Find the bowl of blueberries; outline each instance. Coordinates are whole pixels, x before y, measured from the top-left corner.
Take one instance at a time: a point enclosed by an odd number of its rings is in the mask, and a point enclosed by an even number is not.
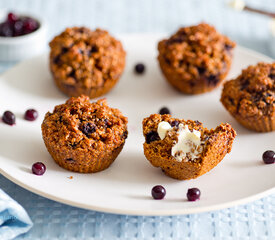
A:
[[[40,19],[36,17],[29,16],[28,14],[19,14],[10,12],[0,14],[0,61],[19,61],[28,58],[32,57],[41,53],[45,49],[46,45],[46,26],[44,22]]]

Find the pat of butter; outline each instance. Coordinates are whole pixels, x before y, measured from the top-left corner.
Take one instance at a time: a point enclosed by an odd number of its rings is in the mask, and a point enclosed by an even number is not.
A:
[[[200,136],[201,138],[201,134],[200,132],[196,130],[190,131],[187,125],[180,124],[179,126],[178,135],[178,142],[172,147],[171,154],[176,160],[180,162],[185,158],[187,153],[190,155],[192,159],[194,159],[198,158],[199,152],[197,151],[197,147],[201,145],[201,141]]]
[[[164,139],[168,131],[172,128],[170,124],[167,122],[163,121],[158,124],[158,127],[157,131],[160,138],[162,140]]]
[[[231,7],[238,11],[242,11],[243,10],[245,6],[245,2],[242,0],[234,0],[228,3],[230,7]]]

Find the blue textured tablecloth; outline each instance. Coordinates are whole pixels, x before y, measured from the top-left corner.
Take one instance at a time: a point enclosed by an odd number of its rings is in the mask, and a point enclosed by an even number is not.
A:
[[[15,239],[28,239],[35,240],[48,239],[52,240],[61,239],[95,240],[108,239],[150,239],[154,240],[165,239],[201,239],[205,240],[212,239],[275,239],[275,194],[249,204],[214,212],[181,216],[165,217],[141,217],[107,214],[75,208],[52,201],[36,195],[14,184],[0,175],[0,188],[5,191],[25,208],[34,222],[34,226],[29,233]],[[113,33],[140,32],[162,32],[173,33],[179,26],[197,23],[203,20],[215,25],[218,30],[226,34],[239,44],[271,56],[268,45],[270,40],[270,35],[268,27],[268,18],[255,14],[234,12],[226,6],[226,1],[218,0],[88,0],[0,0],[0,8],[30,12],[40,15],[46,19],[49,25],[49,39],[68,26],[79,25],[85,25],[92,28],[99,27],[104,28]],[[275,0],[246,0],[249,5],[275,12]],[[0,72],[5,70],[13,64],[0,63]]]

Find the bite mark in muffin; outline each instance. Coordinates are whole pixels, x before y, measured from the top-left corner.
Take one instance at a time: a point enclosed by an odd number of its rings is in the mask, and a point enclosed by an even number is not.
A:
[[[221,124],[215,129],[207,130],[209,129],[204,128],[201,122],[197,121],[178,119],[173,118],[169,115],[154,114],[143,120],[143,134],[146,140],[144,144],[143,144],[145,157],[153,166],[161,168],[165,174],[173,178],[183,180],[196,178],[211,170],[213,168],[223,159],[225,155],[231,151],[233,142],[235,138],[236,133],[230,124]],[[151,136],[156,136],[153,138],[147,136]],[[146,141],[149,137],[150,141]]]

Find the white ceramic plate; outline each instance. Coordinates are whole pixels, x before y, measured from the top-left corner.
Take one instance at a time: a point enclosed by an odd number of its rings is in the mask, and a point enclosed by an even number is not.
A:
[[[61,168],[52,160],[45,147],[41,136],[40,125],[46,112],[52,111],[55,105],[63,103],[67,98],[56,89],[48,70],[47,54],[17,65],[0,77],[0,114],[9,109],[17,115],[17,125],[12,127],[0,122],[0,169],[2,174],[17,184],[31,191],[48,198],[64,203],[83,208],[114,213],[140,215],[170,215],[194,213],[219,209],[245,203],[262,197],[275,190],[275,165],[264,165],[261,159],[262,153],[266,150],[275,148],[275,132],[267,133],[255,133],[244,128],[235,121],[223,107],[219,101],[221,88],[206,94],[194,96],[189,96],[181,94],[168,85],[160,72],[156,58],[157,53],[156,48],[160,36],[152,35],[130,35],[121,37],[127,52],[127,65],[124,75],[116,87],[106,96],[110,106],[119,108],[129,119],[129,135],[123,150],[119,156],[110,168],[102,172],[94,174],[81,174],[70,172]],[[238,134],[233,146],[232,152],[216,167],[208,173],[194,180],[180,181],[165,176],[160,169],[152,167],[143,155],[142,119],[147,116],[158,111],[163,106],[167,106],[175,117],[202,121],[206,127],[213,128],[222,122],[228,122],[234,127]],[[272,62],[272,59],[243,48],[237,47],[231,73],[228,78],[238,75],[243,67],[262,61]],[[151,195],[151,188],[158,184],[163,185],[167,191],[165,200],[152,200]],[[187,188],[198,187],[201,191],[201,200],[196,202],[187,202],[186,197]],[[37,161],[43,161],[48,169],[42,177],[31,174],[31,165]],[[29,108],[34,108],[38,110],[40,115],[38,120],[31,122],[23,120],[23,112]],[[138,76],[133,73],[133,67],[136,62],[142,62],[147,66],[145,75]],[[73,179],[68,178],[73,175]]]

